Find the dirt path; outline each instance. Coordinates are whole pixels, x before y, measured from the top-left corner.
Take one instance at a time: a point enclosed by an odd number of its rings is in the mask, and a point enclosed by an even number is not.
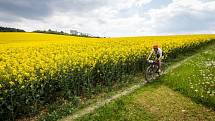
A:
[[[129,94],[133,92],[137,89],[138,89],[144,85],[145,84],[144,80],[143,83],[140,83],[131,87],[126,89],[127,90],[121,90],[117,92],[117,94],[107,99],[102,99],[96,103],[89,106],[83,109],[78,111],[73,114],[62,119],[59,121],[71,121],[83,116],[90,113],[99,108],[111,102],[112,101],[117,99],[121,97]],[[188,60],[192,58],[195,55],[191,56],[175,64],[170,67],[167,68],[165,72],[165,73],[170,72],[184,63]]]
[[[193,55],[179,62],[178,62],[175,64],[171,66],[166,69],[165,73],[170,72],[175,69],[177,68],[187,61],[194,57],[194,56],[197,54]]]

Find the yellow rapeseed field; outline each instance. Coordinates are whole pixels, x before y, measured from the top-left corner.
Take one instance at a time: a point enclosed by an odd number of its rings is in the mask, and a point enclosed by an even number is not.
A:
[[[38,77],[36,77],[35,69],[39,69],[42,74],[48,71],[52,76],[56,73],[60,66],[65,69],[65,74],[68,67],[75,68],[81,68],[86,65],[92,68],[94,67],[98,59],[102,58],[101,62],[104,63],[110,59],[112,59],[114,63],[117,63],[119,60],[124,61],[127,57],[132,55],[135,59],[146,55],[150,51],[153,44],[159,44],[165,53],[171,53],[171,51],[177,48],[183,48],[191,46],[207,41],[212,38],[215,38],[215,35],[195,35],[179,36],[141,37],[107,38],[87,38],[67,36],[46,34],[30,33],[0,33],[0,65],[1,81],[8,81],[12,86],[16,81],[20,84],[25,83],[31,81],[37,81]],[[4,87],[0,83],[0,88]],[[46,78],[42,76],[38,78],[40,78]]]
[[[89,38],[68,36],[36,33],[0,33],[0,102],[5,102],[1,104],[1,111],[8,113],[12,111],[10,110],[22,106],[29,107],[34,104],[36,99],[43,100],[55,91],[63,90],[70,95],[84,93],[83,91],[86,87],[88,91],[92,89],[94,84],[101,81],[107,84],[109,80],[116,80],[121,75],[137,69],[139,65],[144,64],[136,62],[143,62],[143,61],[151,50],[152,44],[158,44],[163,49],[167,56],[173,52],[176,54],[177,51],[183,52],[187,48],[193,47],[203,43],[208,42],[212,39],[215,39],[215,35],[195,35],[161,36],[128,37],[116,38]],[[24,108],[15,112],[24,112],[32,109]],[[5,105],[13,107],[9,109],[4,109]]]

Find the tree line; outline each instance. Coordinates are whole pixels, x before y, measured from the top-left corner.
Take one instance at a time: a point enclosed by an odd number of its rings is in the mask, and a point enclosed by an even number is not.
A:
[[[26,32],[24,30],[15,28],[5,27],[1,27],[0,25],[0,32]]]

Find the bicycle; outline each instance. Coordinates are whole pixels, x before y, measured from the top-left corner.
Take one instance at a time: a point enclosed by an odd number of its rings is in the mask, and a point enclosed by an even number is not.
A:
[[[150,82],[156,78],[157,76],[161,76],[163,74],[166,64],[163,62],[161,62],[161,69],[160,67],[161,72],[158,72],[158,65],[155,61],[151,60],[149,60],[146,62],[150,65],[146,68],[145,75],[146,82]]]

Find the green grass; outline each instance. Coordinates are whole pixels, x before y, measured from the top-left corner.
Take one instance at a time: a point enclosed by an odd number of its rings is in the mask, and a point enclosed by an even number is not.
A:
[[[214,55],[215,50],[215,46],[210,46],[207,50],[196,55],[189,60],[184,64],[179,67],[170,73],[169,73],[163,77],[164,84],[169,86],[171,88],[184,94],[189,97],[190,97],[197,102],[202,103],[214,109],[215,111],[215,53]]]

